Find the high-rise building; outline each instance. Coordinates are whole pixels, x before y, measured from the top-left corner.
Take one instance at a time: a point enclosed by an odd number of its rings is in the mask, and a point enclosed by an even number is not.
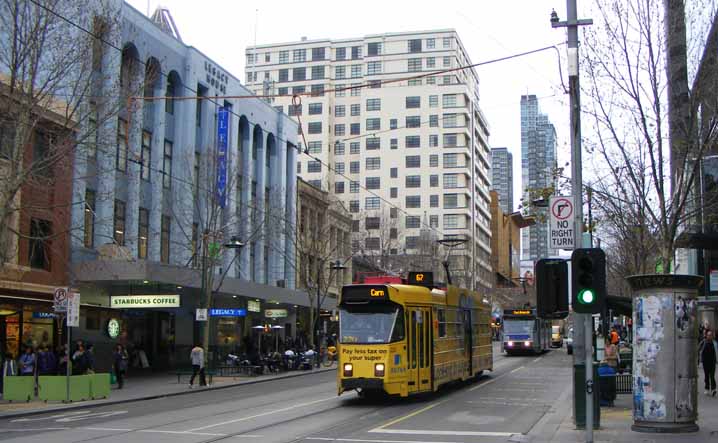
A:
[[[514,209],[513,200],[513,157],[506,147],[491,148],[492,189],[497,191],[499,199],[499,205],[504,213],[508,214],[512,213]]]
[[[537,96],[533,95],[522,95],[521,100],[521,142],[522,182],[524,199],[530,198],[529,191],[552,187],[555,183],[556,157],[557,145],[555,128],[546,115],[540,112]],[[557,251],[548,247],[548,225],[544,221],[522,231],[522,261],[534,261],[540,258],[556,255]],[[540,207],[535,210],[546,210]]]
[[[306,140],[305,154],[298,156],[298,174],[307,182],[330,192],[348,207],[353,216],[353,255],[382,256],[381,265],[385,270],[407,271],[407,267],[423,262],[415,256],[437,257],[421,246],[427,243],[421,230],[431,229],[436,238],[453,236],[466,239],[467,243],[453,249],[451,260],[454,280],[468,286],[474,283],[488,286],[491,280],[490,255],[490,218],[488,125],[479,105],[478,75],[473,69],[442,71],[472,64],[455,30],[436,30],[423,32],[390,33],[338,40],[329,39],[261,45],[247,49],[246,79],[248,88],[259,94],[267,93],[287,96],[270,99],[276,108],[301,121]],[[405,265],[395,265],[401,257],[406,258]]]

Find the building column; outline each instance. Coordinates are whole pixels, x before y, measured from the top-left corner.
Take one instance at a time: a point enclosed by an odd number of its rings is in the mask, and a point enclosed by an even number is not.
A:
[[[276,196],[279,200],[275,208],[276,217],[279,225],[277,239],[273,253],[274,260],[270,263],[275,275],[275,280],[284,280],[285,287],[289,287],[286,277],[286,271],[284,264],[288,259],[286,248],[286,231],[287,227],[286,210],[287,194],[286,190],[287,182],[287,156],[286,154],[287,146],[284,141],[287,135],[281,123],[283,119],[281,115],[278,118],[278,135],[275,147],[275,162],[276,166],[272,174],[274,178],[273,194],[273,198]]]
[[[265,207],[265,199],[267,182],[268,178],[266,172],[267,169],[265,165],[268,150],[267,143],[267,138],[264,131],[260,131],[261,143],[258,144],[257,155],[257,162],[255,170],[257,174],[256,180],[257,184],[256,201],[253,203],[256,205],[258,217],[261,219],[258,224],[262,233],[257,233],[256,247],[255,252],[255,282],[265,284],[265,277],[267,270],[264,265],[264,248],[266,239],[265,235],[269,229],[266,225],[268,219],[266,216],[265,211],[270,209]]]
[[[150,172],[151,190],[151,207],[149,211],[148,261],[160,262],[161,221],[164,205],[163,173],[162,175],[165,134],[165,99],[155,99],[150,102],[149,110],[152,114],[153,130],[151,144]],[[160,76],[155,82],[153,97],[162,97],[165,93],[167,80],[165,76]]]
[[[238,170],[239,162],[238,153],[239,142],[238,137],[239,117],[232,111],[229,116],[228,141],[227,180],[227,194],[226,207],[224,213],[224,224],[227,228],[224,233],[224,243],[230,242],[232,236],[239,236],[241,241],[244,241],[240,232],[240,224],[237,218],[237,201],[239,197],[237,190]],[[225,251],[223,258],[223,264],[222,268],[227,270],[227,277],[234,278],[237,276],[237,268],[231,264],[236,254],[240,253],[240,251],[230,249]]]
[[[140,192],[140,172],[143,113],[144,100],[136,100],[131,103],[131,108],[127,110],[128,123],[127,182],[128,187],[127,193],[125,233],[125,245],[129,250],[130,257],[135,258],[138,256],[138,230],[139,214]],[[142,81],[139,73],[135,78],[131,79],[130,91],[137,91],[141,90]]]
[[[290,222],[294,232],[297,228],[297,171],[296,167],[297,159],[297,148],[289,143],[286,143],[286,183],[285,218],[289,224]],[[292,289],[296,288],[296,273],[292,264],[295,260],[296,253],[294,243],[291,238],[285,238],[285,253],[288,258],[285,262],[285,273],[286,287]]]
[[[248,124],[243,132],[244,138],[242,142],[243,146],[242,154],[242,192],[239,197],[240,231],[242,239],[247,245],[240,252],[240,279],[249,280],[251,275],[250,269],[251,247],[251,241],[250,237],[252,230],[252,225],[250,205],[252,204],[251,197],[253,170],[252,154],[253,136],[252,126]]]

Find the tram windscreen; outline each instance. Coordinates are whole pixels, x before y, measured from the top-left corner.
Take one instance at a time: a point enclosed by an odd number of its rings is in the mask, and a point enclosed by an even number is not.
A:
[[[504,320],[504,335],[531,335],[533,332],[534,320]]]
[[[404,335],[403,309],[395,305],[384,305],[374,305],[356,306],[340,308],[339,312],[340,322],[340,343],[349,344],[374,344],[387,343],[403,339]]]

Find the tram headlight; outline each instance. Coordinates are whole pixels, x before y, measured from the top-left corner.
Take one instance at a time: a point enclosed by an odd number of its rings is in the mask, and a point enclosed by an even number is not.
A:
[[[514,342],[512,341],[508,341],[507,344],[508,347],[512,347],[514,346]]]
[[[343,372],[344,376],[349,377],[353,376],[353,364],[349,363],[345,363],[343,366]]]
[[[529,347],[531,344],[531,342],[529,341],[524,341],[524,345],[525,347]]]
[[[376,363],[374,369],[374,375],[377,377],[383,377],[385,372],[385,365],[382,363]]]

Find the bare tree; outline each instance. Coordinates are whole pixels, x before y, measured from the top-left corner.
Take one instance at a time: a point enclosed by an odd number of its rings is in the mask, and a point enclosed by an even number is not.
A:
[[[587,150],[596,154],[593,167],[599,177],[594,186],[600,190],[597,201],[604,223],[612,224],[610,230],[621,235],[620,241],[653,237],[642,245],[654,245],[665,273],[670,272],[678,231],[702,210],[717,202],[701,202],[694,188],[699,172],[701,158],[716,142],[715,118],[701,115],[702,103],[708,99],[703,92],[709,80],[705,73],[714,64],[715,53],[708,50],[716,45],[716,9],[711,12],[712,27],[705,40],[697,44],[706,50],[698,62],[695,80],[689,89],[687,70],[687,45],[685,27],[685,6],[682,1],[643,0],[636,2],[601,0],[596,3],[599,18],[597,25],[586,31],[584,69],[587,80],[584,93],[587,97],[583,110],[590,118],[593,136],[584,141]],[[649,269],[645,262],[632,264],[631,271],[641,272]]]

